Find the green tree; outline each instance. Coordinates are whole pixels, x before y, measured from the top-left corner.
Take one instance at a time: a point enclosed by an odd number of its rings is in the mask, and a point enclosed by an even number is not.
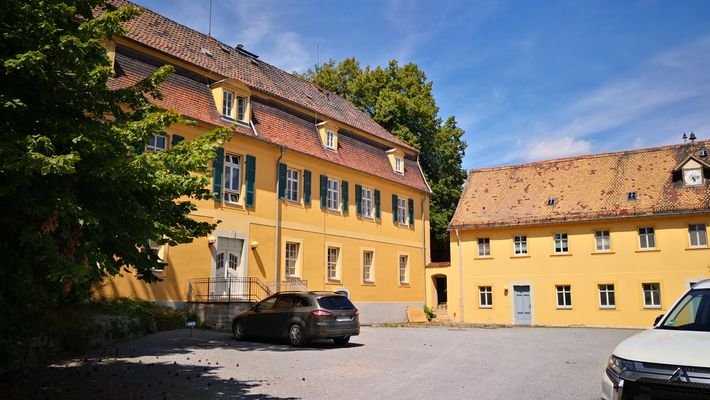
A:
[[[410,63],[400,66],[396,60],[391,60],[386,67],[361,67],[356,58],[346,58],[338,64],[334,59],[315,69],[309,69],[302,77],[347,99],[369,115],[384,128],[420,150],[420,162],[433,192],[430,209],[431,230],[433,247],[440,250],[431,254],[435,260],[448,258],[449,238],[447,227],[456,207],[466,175],[461,166],[466,146],[462,138],[464,131],[456,125],[456,119],[452,116],[443,121],[438,115],[439,111],[432,93],[432,83],[416,64]]]
[[[108,89],[107,82],[114,72],[103,41],[123,32],[120,24],[141,12],[135,7],[116,9],[101,0],[30,1],[26,0],[3,1],[3,11],[0,15],[0,77],[0,226],[0,340],[11,342],[13,336],[25,333],[46,313],[89,296],[91,285],[126,270],[149,282],[157,279],[150,270],[158,265],[158,260],[144,246],[151,240],[172,245],[188,242],[213,230],[213,225],[193,220],[189,215],[196,207],[190,200],[209,198],[207,169],[217,147],[227,139],[229,132],[221,129],[206,134],[191,142],[183,141],[167,152],[143,153],[133,150],[143,148],[148,139],[176,123],[190,123],[174,112],[160,110],[149,100],[162,97],[157,88],[172,70],[169,66],[161,68],[151,77],[129,88],[113,91]]]

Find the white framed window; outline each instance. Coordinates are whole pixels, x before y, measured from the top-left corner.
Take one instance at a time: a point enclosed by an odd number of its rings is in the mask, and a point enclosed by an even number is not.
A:
[[[615,308],[615,292],[613,284],[599,284],[598,287],[599,290],[600,308]]]
[[[149,250],[159,263],[159,265],[151,270],[157,272],[163,272],[168,263],[168,251],[169,247],[167,243],[165,244],[160,244],[156,241],[150,239],[148,244]]]
[[[369,250],[365,250],[362,252],[363,278],[363,282],[370,283],[374,282],[373,266],[374,262],[374,251]]]
[[[287,241],[285,245],[285,277],[298,277],[298,264],[300,249],[300,243],[296,242],[289,242]]]
[[[399,258],[399,280],[400,284],[405,284],[409,282],[408,255],[401,255],[400,253]]]
[[[702,247],[700,248],[708,247],[706,225],[704,224],[692,224],[688,226],[689,238],[690,247]]]
[[[247,101],[246,97],[238,96],[237,97],[237,112],[236,114],[237,120],[241,121],[245,121],[246,119],[246,113]]]
[[[340,248],[333,246],[328,246],[327,251],[327,279],[330,281],[336,281],[340,279],[340,273],[339,269],[340,261]]]
[[[595,248],[597,252],[610,251],[610,234],[608,230],[599,230],[595,232]]]
[[[231,118],[234,101],[234,93],[230,91],[223,91],[223,103],[222,114],[227,117]]]
[[[479,308],[492,308],[493,304],[492,297],[492,286],[479,286]]]
[[[327,208],[334,211],[338,211],[340,204],[340,183],[338,180],[327,178]]]
[[[478,256],[481,257],[489,257],[491,253],[490,252],[490,239],[488,238],[479,238],[477,239],[478,247]]]
[[[287,200],[294,202],[298,202],[299,200],[300,171],[293,169],[287,169],[286,178],[286,191],[285,196]]]
[[[655,241],[655,233],[653,227],[643,227],[638,229],[639,235],[639,245],[640,249],[655,249],[656,246]]]
[[[527,237],[523,235],[519,236],[514,236],[514,254],[519,256],[520,255],[527,255],[528,252],[527,247]]]
[[[225,154],[224,173],[224,201],[228,203],[240,203],[240,195],[242,183],[241,173],[242,171],[242,155]]]
[[[373,190],[366,188],[362,188],[362,216],[366,218],[373,218]]]
[[[557,309],[568,309],[572,308],[571,285],[556,285]]]
[[[398,173],[402,174],[403,172],[403,159],[399,157],[395,157],[395,171]]]
[[[567,253],[569,249],[568,246],[568,235],[565,233],[555,233],[554,236],[554,252],[557,254],[562,254]]]
[[[660,283],[643,283],[642,285],[644,301],[644,308],[660,308],[661,306],[660,287]]]
[[[398,207],[398,212],[397,219],[399,224],[403,224],[404,225],[408,224],[407,200],[406,198],[398,197],[397,201]]]
[[[145,152],[150,152],[167,151],[167,137],[163,135],[153,135],[148,141],[145,147]]]
[[[327,129],[326,134],[326,148],[334,150],[335,148],[335,132]]]

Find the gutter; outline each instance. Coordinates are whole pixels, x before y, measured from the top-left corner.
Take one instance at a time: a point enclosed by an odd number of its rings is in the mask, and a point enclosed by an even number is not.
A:
[[[424,305],[427,306],[427,288],[428,284],[427,279],[427,272],[426,267],[428,263],[427,260],[426,232],[425,217],[425,213],[424,206],[425,202],[428,197],[428,193],[426,196],[422,198],[421,203],[422,237],[422,253],[423,273],[424,277],[423,281],[424,301]]]
[[[458,229],[455,229],[454,231],[457,238],[458,249],[459,263],[459,275],[460,291],[459,295],[460,309],[460,322],[464,322],[464,316],[465,308],[463,300],[463,274],[462,255],[461,242]]]
[[[282,160],[284,153],[284,147],[279,145],[280,151],[280,155],[276,162],[276,188],[275,195],[276,193],[275,216],[275,247],[274,276],[275,283],[274,287],[277,292],[280,290],[279,267],[280,245],[281,214],[280,199],[278,195],[279,191],[279,183],[278,174],[280,161]]]

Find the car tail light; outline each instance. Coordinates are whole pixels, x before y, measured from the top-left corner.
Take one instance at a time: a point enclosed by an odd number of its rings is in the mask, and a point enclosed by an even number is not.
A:
[[[353,316],[354,317],[358,317],[359,315],[359,310],[355,309]]]
[[[312,315],[312,316],[317,318],[324,317],[329,317],[335,315],[331,312],[326,310],[314,310],[309,313]]]

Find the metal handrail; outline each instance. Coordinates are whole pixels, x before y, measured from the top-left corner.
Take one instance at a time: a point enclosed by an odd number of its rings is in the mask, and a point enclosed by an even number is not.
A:
[[[254,277],[226,277],[218,278],[215,277],[211,278],[194,278],[189,280],[188,285],[188,302],[257,302],[262,300],[274,293],[276,285],[272,282],[267,284]],[[280,291],[307,291],[307,281],[296,279],[291,279],[282,282],[278,285]]]

